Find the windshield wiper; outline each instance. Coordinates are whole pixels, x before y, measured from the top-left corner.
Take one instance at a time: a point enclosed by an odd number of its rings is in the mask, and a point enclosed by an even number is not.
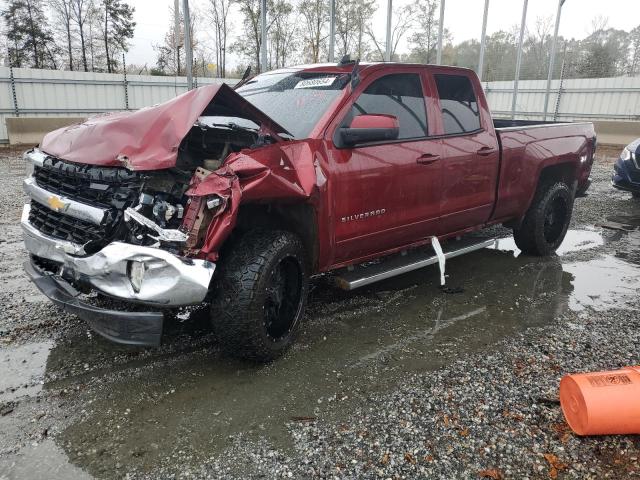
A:
[[[197,126],[202,127],[208,128],[206,127],[218,127],[227,128],[231,130],[238,130],[255,132],[259,131],[259,128],[244,126],[239,125],[233,122],[223,123],[208,123],[198,122]]]

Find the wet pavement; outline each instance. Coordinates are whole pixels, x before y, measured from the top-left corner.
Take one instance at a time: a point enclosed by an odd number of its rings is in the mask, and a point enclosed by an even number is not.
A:
[[[252,441],[265,440],[285,452],[296,449],[287,425],[314,421],[339,422],[375,393],[391,391],[409,375],[437,370],[466,355],[491,350],[493,345],[528,328],[550,326],[565,312],[585,315],[610,309],[633,309],[640,287],[640,204],[605,187],[607,164],[588,198],[576,200],[577,217],[556,257],[537,258],[520,255],[506,229],[496,228],[491,232],[502,237],[495,246],[447,262],[447,284],[459,293],[445,294],[438,287],[439,272],[432,266],[352,292],[337,290],[325,276],[313,281],[307,314],[297,344],[284,358],[269,365],[257,365],[224,359],[199,313],[175,326],[160,349],[145,349],[113,345],[90,332],[84,324],[49,305],[21,273],[20,264],[24,258],[14,212],[1,217],[5,239],[0,245],[2,297],[6,309],[0,325],[0,478],[117,478],[129,472],[153,475],[159,468],[179,476],[183,466],[204,464],[226,454],[226,448],[239,437]],[[20,169],[10,162],[7,183],[19,183]],[[608,208],[590,209],[596,194]],[[624,229],[602,228],[606,221],[628,226]]]

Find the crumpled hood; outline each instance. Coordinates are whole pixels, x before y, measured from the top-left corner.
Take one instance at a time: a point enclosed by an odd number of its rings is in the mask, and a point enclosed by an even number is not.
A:
[[[49,133],[44,138],[40,146],[41,150],[48,154],[70,162],[104,166],[126,166],[133,170],[153,170],[173,167],[176,163],[179,145],[200,116],[206,116],[208,108],[214,105],[223,108],[231,115],[251,120],[259,124],[278,140],[278,134],[288,132],[225,84],[218,84],[197,88],[161,104],[131,112],[121,112],[93,117],[82,123],[62,128]]]

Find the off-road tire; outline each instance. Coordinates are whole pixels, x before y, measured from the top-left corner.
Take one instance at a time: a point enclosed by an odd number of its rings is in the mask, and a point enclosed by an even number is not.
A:
[[[561,244],[566,234],[571,218],[574,200],[572,189],[563,182],[542,183],[537,190],[534,199],[521,224],[514,229],[514,237],[517,247],[523,252],[531,255],[544,256],[552,254]]]
[[[275,230],[271,231],[249,231],[225,251],[219,263],[212,287],[211,323],[225,353],[234,357],[263,362],[274,360],[283,354],[294,341],[306,303],[308,291],[308,269],[304,247],[298,236],[288,231]],[[281,299],[281,306],[276,305]]]

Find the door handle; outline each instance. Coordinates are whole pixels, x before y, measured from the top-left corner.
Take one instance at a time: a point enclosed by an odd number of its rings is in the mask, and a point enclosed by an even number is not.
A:
[[[479,149],[478,149],[476,153],[481,156],[487,156],[495,152],[496,151],[492,148],[486,146]]]
[[[433,163],[440,159],[440,155],[434,154],[426,153],[417,158],[417,163],[426,165],[429,164]]]

